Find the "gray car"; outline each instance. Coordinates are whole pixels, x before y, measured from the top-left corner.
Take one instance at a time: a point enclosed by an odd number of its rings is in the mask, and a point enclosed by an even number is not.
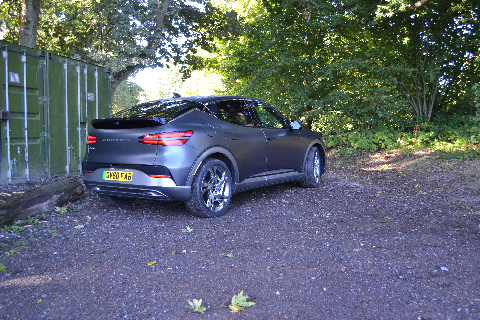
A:
[[[202,217],[215,217],[224,214],[234,193],[273,184],[298,180],[305,187],[315,188],[319,186],[321,175],[326,171],[326,155],[324,143],[316,133],[302,128],[298,121],[289,121],[273,107],[259,99],[233,96],[213,96],[209,97],[180,97],[149,102],[120,111],[109,118],[93,120],[87,139],[87,149],[83,164],[84,182],[87,188],[96,192],[105,201],[111,204],[127,204],[135,199],[176,200],[184,201],[191,214]]]

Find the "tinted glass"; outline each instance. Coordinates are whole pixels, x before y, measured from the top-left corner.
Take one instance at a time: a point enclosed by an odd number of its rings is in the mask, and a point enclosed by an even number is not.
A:
[[[161,101],[149,102],[131,107],[120,111],[114,114],[112,114],[110,118],[163,118],[168,121],[178,116],[195,108],[205,111],[209,112],[202,104],[195,102],[182,100],[180,101]]]
[[[246,105],[243,100],[227,100],[225,101],[220,101],[216,103],[216,116],[220,119],[227,121],[234,124],[245,126],[254,126],[254,123],[252,119],[249,111],[250,107]]]
[[[277,111],[271,106],[260,101],[255,101],[251,103],[256,106],[255,110],[260,121],[262,127],[277,128],[288,128],[288,123],[284,117]]]

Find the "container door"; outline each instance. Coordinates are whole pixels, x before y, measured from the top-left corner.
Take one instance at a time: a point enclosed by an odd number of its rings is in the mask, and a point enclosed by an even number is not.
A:
[[[32,177],[45,176],[45,166],[43,144],[44,130],[42,113],[43,114],[44,99],[42,87],[43,83],[44,60],[36,50],[26,50],[22,47],[11,45],[3,47],[2,80],[2,90],[1,109],[10,111],[10,120],[2,120],[1,141],[1,180],[14,182],[28,180]]]

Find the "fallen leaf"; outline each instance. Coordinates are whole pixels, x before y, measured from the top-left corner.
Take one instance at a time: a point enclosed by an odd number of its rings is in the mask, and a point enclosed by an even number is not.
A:
[[[78,225],[73,228],[73,229],[77,230],[85,227],[83,226],[85,225]]]
[[[229,308],[232,313],[236,313],[240,311],[244,311],[244,308],[240,306],[236,305],[229,305]]]
[[[37,303],[37,304],[42,302],[42,301],[41,297],[40,299],[38,299],[36,303]]]
[[[149,262],[148,265],[149,266],[151,266],[157,263],[156,261],[151,261],[153,262]]]

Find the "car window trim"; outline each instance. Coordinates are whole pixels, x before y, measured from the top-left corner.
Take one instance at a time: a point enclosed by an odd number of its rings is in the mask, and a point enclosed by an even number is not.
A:
[[[282,114],[275,108],[273,106],[262,100],[248,100],[249,104],[250,104],[250,108],[252,108],[255,116],[255,123],[256,121],[258,127],[264,128],[277,129],[284,130],[289,128],[290,121]],[[256,108],[260,107],[259,105],[255,105],[252,103],[257,102],[263,103],[262,107],[263,106],[265,106],[271,108],[274,112],[275,113],[285,120],[286,127],[281,128],[273,127],[266,126],[262,125],[262,122],[256,110]]]

